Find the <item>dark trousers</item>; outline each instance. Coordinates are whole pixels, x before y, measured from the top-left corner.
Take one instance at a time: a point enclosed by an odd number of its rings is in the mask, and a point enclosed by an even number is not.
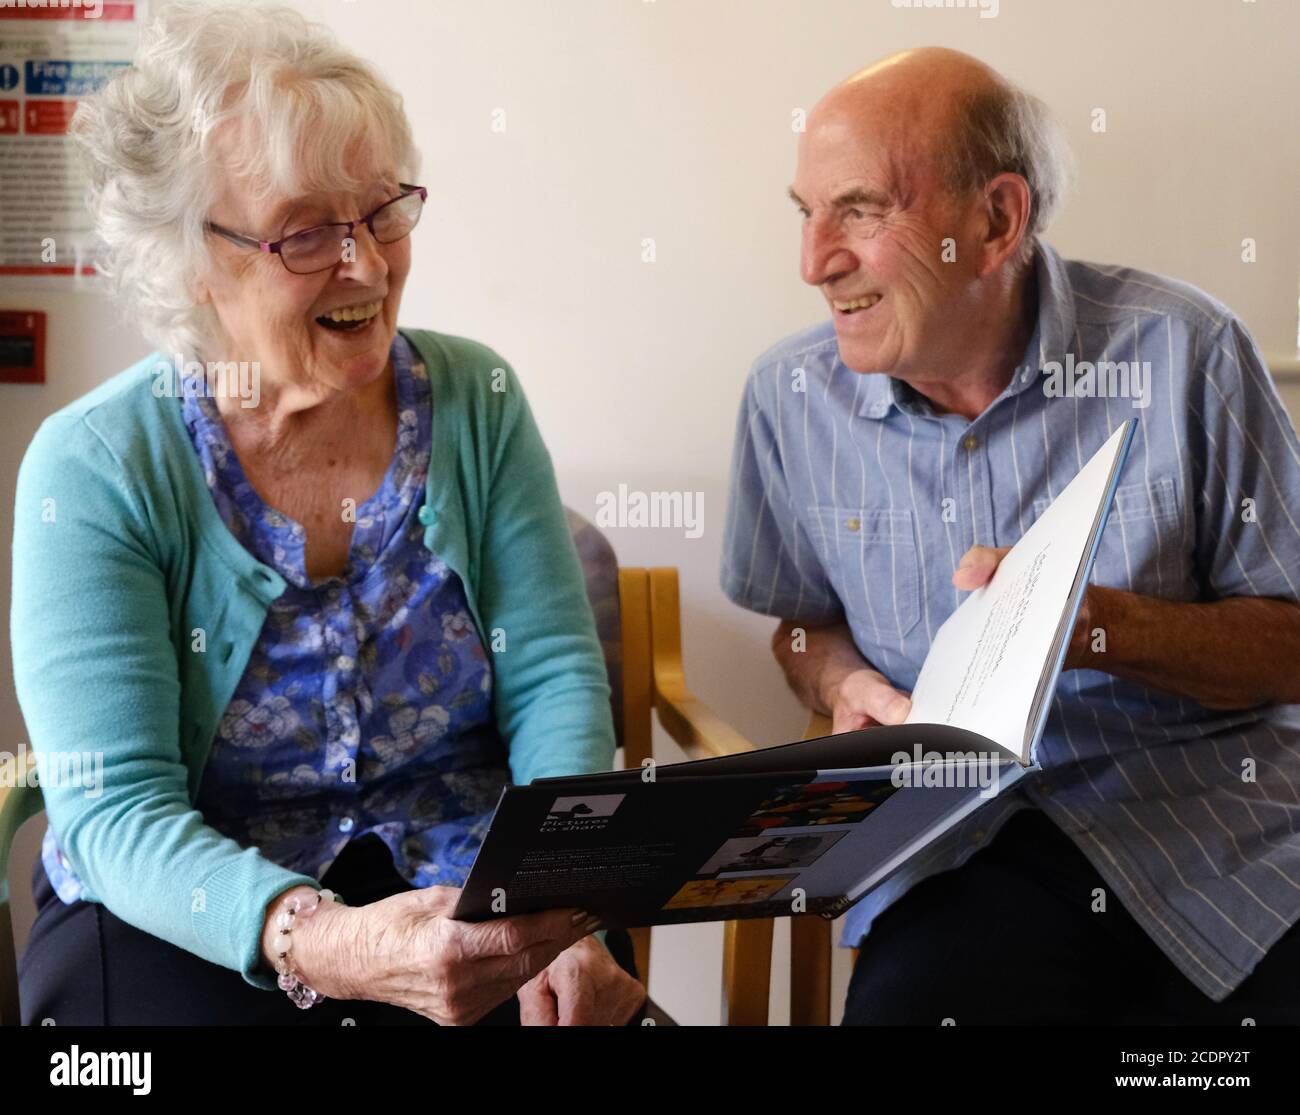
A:
[[[1300,1025],[1300,929],[1294,927],[1275,944],[1245,981],[1224,1001],[1215,1003],[1180,972],[1124,908],[1082,853],[1041,811],[1031,809],[1015,814],[990,844],[958,869],[935,875],[915,886],[877,919],[862,945],[849,988],[844,1017],[845,1025],[941,1025],[947,1018],[957,1025],[1241,1025],[1248,1017],[1258,1025]],[[1106,912],[1093,913],[1094,887],[1106,891]]]
[[[239,973],[214,964],[123,922],[98,903],[64,904],[53,891],[39,858],[32,876],[37,915],[19,965],[21,1015],[24,1025],[38,1025],[47,1018],[59,1025],[291,1025],[340,1026],[349,1018],[357,1025],[433,1026],[432,1020],[394,1005],[360,1000],[326,1000],[308,1010],[297,1009],[283,992],[262,990],[247,984]],[[369,834],[349,844],[323,877],[321,884],[339,892],[352,906],[363,905],[413,888],[395,871],[390,854],[379,837]],[[624,931],[610,929],[605,942],[622,968],[636,974],[630,939]],[[512,996],[480,1021],[480,1025],[519,1025],[518,1000]]]

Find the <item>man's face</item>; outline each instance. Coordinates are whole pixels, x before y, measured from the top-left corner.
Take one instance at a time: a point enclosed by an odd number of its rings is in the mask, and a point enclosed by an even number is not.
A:
[[[964,250],[964,212],[942,187],[924,143],[913,137],[925,124],[914,120],[912,138],[898,129],[875,125],[868,114],[814,114],[814,122],[802,139],[792,196],[803,213],[801,278],[821,290],[831,311],[843,363],[857,372],[887,372],[900,377],[941,375],[943,362],[960,357],[960,342],[966,300],[973,294],[975,253]],[[943,262],[943,241],[950,236],[956,241],[956,262]]]

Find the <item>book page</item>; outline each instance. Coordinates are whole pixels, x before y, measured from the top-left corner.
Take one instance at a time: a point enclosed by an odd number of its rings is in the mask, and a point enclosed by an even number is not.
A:
[[[1027,761],[1026,733],[1042,676],[1055,665],[1049,659],[1096,524],[1112,487],[1112,477],[1129,428],[1122,426],[1090,460],[1004,558],[990,583],[972,592],[937,632],[912,695],[912,709],[906,723],[934,723],[960,727],[985,736]]]

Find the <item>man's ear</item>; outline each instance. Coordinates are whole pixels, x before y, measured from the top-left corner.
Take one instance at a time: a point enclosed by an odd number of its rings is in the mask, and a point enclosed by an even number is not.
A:
[[[1017,252],[1029,233],[1032,199],[1027,181],[1020,175],[1008,172],[998,175],[989,181],[984,192],[983,262],[979,272],[982,277],[996,270]]]

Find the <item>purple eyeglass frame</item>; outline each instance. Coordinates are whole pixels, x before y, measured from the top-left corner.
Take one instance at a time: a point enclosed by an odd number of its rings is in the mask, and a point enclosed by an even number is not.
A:
[[[374,219],[385,208],[415,194],[419,195],[423,204],[427,202],[427,188],[407,183],[399,183],[400,194],[384,202],[369,214],[354,221],[329,222],[300,230],[276,241],[266,241],[240,234],[209,221],[204,222],[206,229],[235,243],[256,248],[265,253],[278,255],[286,269],[295,274],[310,274],[331,269],[335,264],[308,272],[294,272],[283,259],[282,248],[286,242],[328,228],[346,228],[345,238],[350,238],[358,226],[365,225],[378,243],[373,226]]]

